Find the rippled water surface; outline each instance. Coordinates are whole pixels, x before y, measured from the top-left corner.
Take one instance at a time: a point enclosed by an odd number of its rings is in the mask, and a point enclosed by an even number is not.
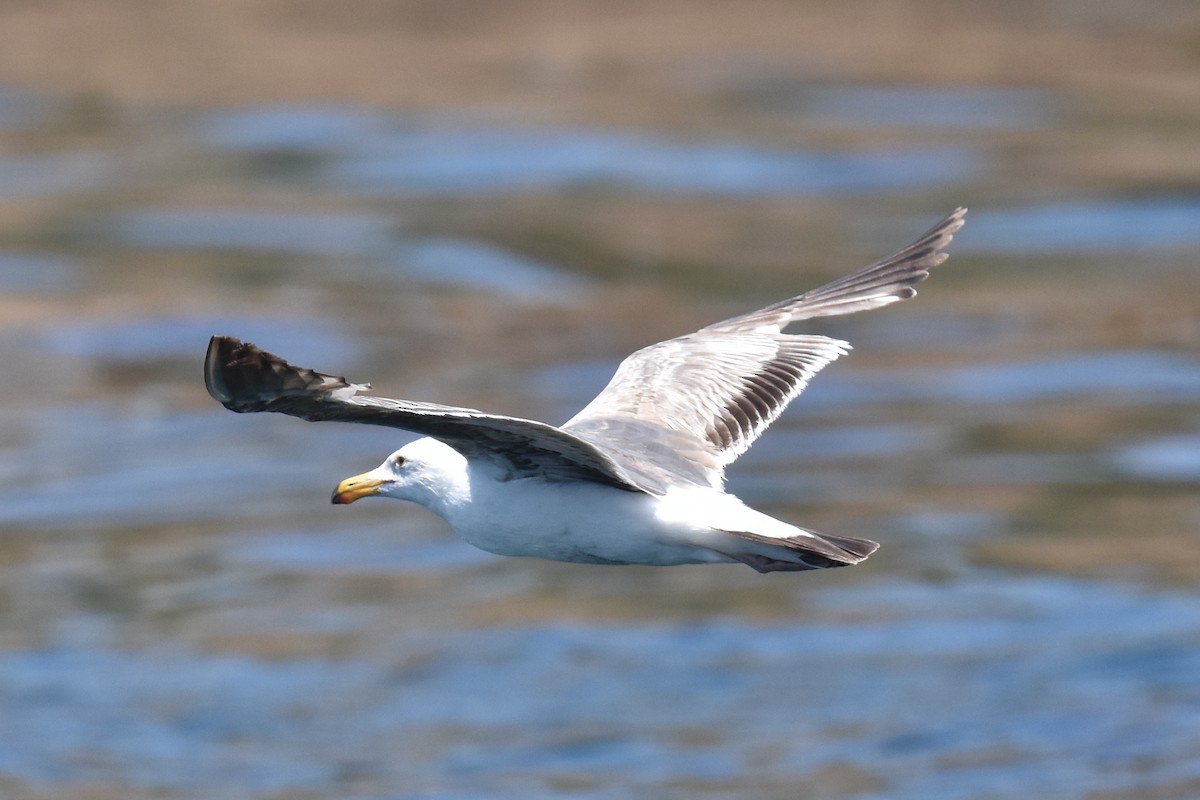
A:
[[[345,104],[113,108],[83,133],[71,129],[64,96],[19,85],[0,90],[0,200],[16,215],[0,238],[0,366],[0,797],[410,798],[841,797],[926,800],[1183,798],[1200,792],[1200,308],[1200,209],[1195,192],[1079,181],[1055,195],[996,190],[1014,150],[1077,133],[1079,100],[1044,88],[734,81],[716,87],[735,109],[764,111],[778,134],[685,132],[496,117],[495,108],[405,112]],[[378,392],[562,421],[599,390],[629,350],[814,285],[902,245],[959,202],[974,207],[950,259],[911,303],[809,329],[852,340],[856,351],[829,368],[730,474],[730,488],[762,509],[814,529],[878,539],[883,549],[856,569],[761,576],[743,567],[601,568],[499,558],[466,546],[423,509],[379,501],[332,508],[328,492],[339,479],[372,466],[407,439],[400,432],[228,413],[205,395],[199,368],[211,333],[235,334],[302,364],[372,382]]]

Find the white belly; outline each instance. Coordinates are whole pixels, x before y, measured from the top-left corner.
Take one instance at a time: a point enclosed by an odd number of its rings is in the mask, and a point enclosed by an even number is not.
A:
[[[481,481],[473,484],[471,503],[448,511],[447,520],[460,536],[478,548],[505,556],[529,556],[568,562],[664,565],[732,560],[702,545],[715,537],[710,526],[687,521],[696,509],[695,499],[670,494],[660,497],[624,491],[594,484],[578,483],[549,484],[535,479],[501,482]],[[694,491],[707,497],[724,498],[745,509],[736,498],[708,489]]]

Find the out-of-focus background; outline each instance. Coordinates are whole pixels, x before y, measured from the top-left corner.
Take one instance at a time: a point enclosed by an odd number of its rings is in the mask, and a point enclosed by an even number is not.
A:
[[[17,800],[407,798],[824,798],[1172,800],[1200,795],[1200,27],[1196,2],[645,1],[641,2],[139,2],[2,4],[0,12],[0,796]],[[375,465],[406,438],[391,431],[228,414],[204,394],[199,368],[210,333],[240,335],[301,364],[373,382],[378,391],[561,422],[587,400],[632,349],[815,286],[902,246],[958,204],[973,208],[948,261],[909,304],[805,328],[851,339],[857,350],[828,370],[730,475],[732,489],[763,510],[821,531],[879,539],[883,549],[855,569],[761,576],[744,567],[602,568],[496,558],[468,547],[423,509],[378,500],[335,509],[327,499],[337,480]]]

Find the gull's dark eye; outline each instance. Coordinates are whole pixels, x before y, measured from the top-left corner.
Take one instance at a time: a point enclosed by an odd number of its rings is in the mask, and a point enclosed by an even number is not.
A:
[[[396,455],[391,459],[393,467],[397,469],[402,468],[404,465],[406,460],[404,456]]]

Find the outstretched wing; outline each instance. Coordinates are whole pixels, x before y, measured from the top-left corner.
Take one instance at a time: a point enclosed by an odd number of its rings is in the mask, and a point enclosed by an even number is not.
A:
[[[697,332],[641,349],[624,360],[606,388],[561,429],[597,444],[621,459],[635,461],[648,455],[687,480],[720,487],[725,467],[746,451],[820,369],[850,350],[847,343],[824,336],[783,334],[786,325],[807,318],[854,313],[914,297],[914,285],[928,277],[928,270],[947,259],[943,250],[963,223],[966,208],[958,208],[908,247],[851,275],[771,306],[705,327]]]
[[[370,386],[350,384],[343,378],[292,366],[281,358],[235,338],[214,336],[210,342],[203,370],[208,394],[235,412],[277,412],[312,421],[330,420],[371,424],[406,430],[441,440],[470,459],[483,459],[493,464],[504,479],[535,477],[558,481],[588,481],[631,491],[655,491],[655,487],[638,484],[608,455],[598,447],[550,425],[524,419],[488,414],[476,410],[355,394]]]

